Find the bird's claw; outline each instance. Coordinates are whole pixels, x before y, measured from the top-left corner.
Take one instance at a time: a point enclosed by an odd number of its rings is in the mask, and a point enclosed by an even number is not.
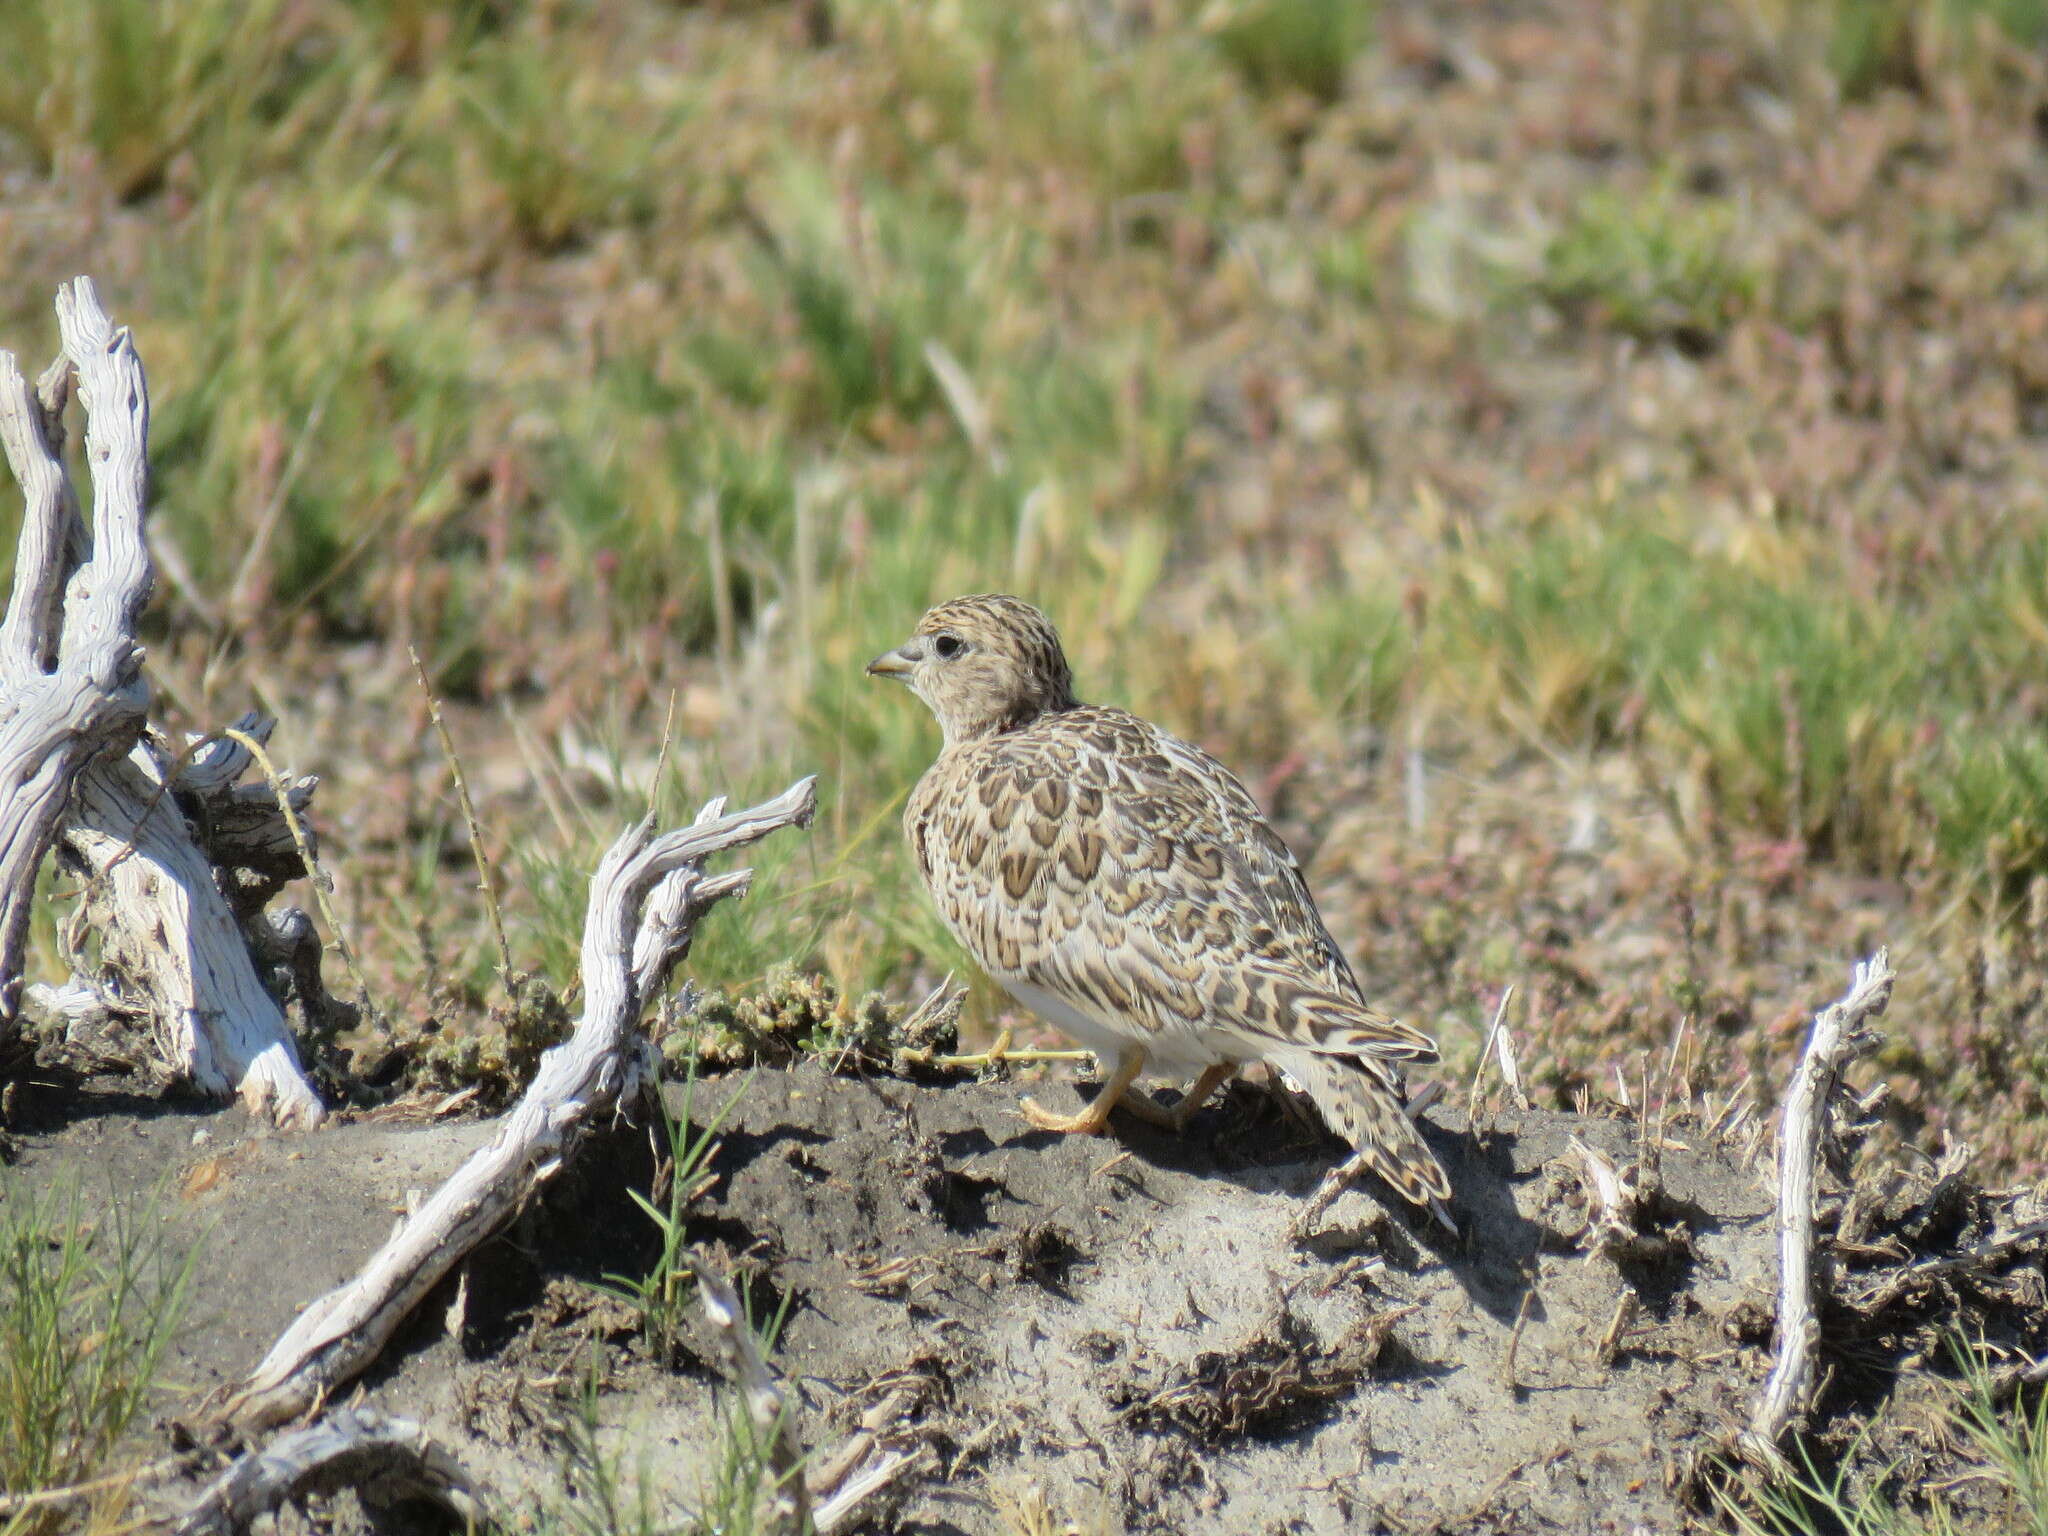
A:
[[[1060,1115],[1045,1109],[1027,1096],[1020,1099],[1018,1107],[1020,1115],[1036,1129],[1063,1134],[1101,1134],[1108,1119],[1106,1109],[1099,1112],[1096,1105],[1091,1105],[1072,1115]]]

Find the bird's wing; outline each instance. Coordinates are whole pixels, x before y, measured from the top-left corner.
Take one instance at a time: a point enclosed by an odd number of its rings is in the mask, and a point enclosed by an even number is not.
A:
[[[1324,928],[1297,863],[1243,786],[1209,755],[1120,710],[1084,708],[1046,717],[1019,731],[972,744],[935,769],[949,781],[913,807],[911,831],[928,882],[948,922],[994,975],[1049,991],[1110,1028],[1155,1033],[1207,1026],[1243,1037],[1249,1059],[1280,1045],[1380,1062],[1436,1059],[1430,1039],[1370,1007]]]

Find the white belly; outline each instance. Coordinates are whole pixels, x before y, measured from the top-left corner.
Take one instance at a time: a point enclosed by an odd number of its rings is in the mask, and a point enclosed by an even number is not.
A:
[[[1148,1069],[1161,1076],[1193,1079],[1215,1063],[1238,1058],[1227,1056],[1203,1039],[1212,1032],[1198,1029],[1171,1031],[1152,1037],[1112,1030],[1056,995],[1025,982],[997,976],[999,983],[1020,1003],[1102,1058],[1104,1070],[1113,1073],[1126,1053],[1141,1045],[1146,1052]]]

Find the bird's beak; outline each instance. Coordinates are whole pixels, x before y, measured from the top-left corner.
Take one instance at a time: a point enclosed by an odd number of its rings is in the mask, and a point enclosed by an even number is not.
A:
[[[870,662],[865,669],[868,675],[887,678],[903,678],[908,676],[913,669],[915,659],[906,654],[907,646],[883,653]]]

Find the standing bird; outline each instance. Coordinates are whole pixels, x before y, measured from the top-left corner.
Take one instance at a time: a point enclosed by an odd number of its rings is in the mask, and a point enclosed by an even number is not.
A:
[[[1410,1202],[1438,1210],[1451,1185],[1405,1110],[1399,1063],[1436,1061],[1434,1041],[1371,1007],[1323,924],[1298,863],[1241,783],[1210,755],[1122,709],[1078,704],[1059,637],[1041,611],[1011,596],[959,597],[930,609],[907,642],[869,663],[868,674],[904,681],[938,717],[944,746],[910,796],[903,821],[925,883],[950,931],[1013,997],[1096,1052],[1110,1076],[1086,1110],[1061,1117],[1024,1098],[1024,1117],[1047,1131],[1098,1133],[1119,1101],[1145,1119],[1177,1129],[1247,1061],[1268,1061],[1300,1084],[1357,1157]],[[1171,1111],[1127,1090],[1148,1062],[1195,1084]]]

